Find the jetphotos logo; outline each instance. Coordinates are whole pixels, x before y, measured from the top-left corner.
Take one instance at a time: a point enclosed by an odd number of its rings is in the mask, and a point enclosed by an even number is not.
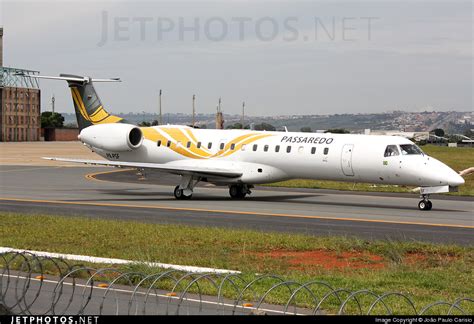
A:
[[[301,17],[297,16],[277,17],[268,16],[256,17],[245,16],[223,17],[216,16],[210,17],[119,16],[111,15],[108,11],[101,11],[100,38],[96,44],[100,47],[110,42],[143,42],[190,41],[194,42],[203,41],[215,42],[228,41],[249,41],[266,42],[277,41],[290,42],[345,41],[370,41],[374,38],[372,30],[375,23],[381,17],[365,16],[311,16]]]
[[[48,316],[40,315],[42,316],[35,315],[37,316],[12,316],[9,324],[97,324],[99,317],[97,316]]]

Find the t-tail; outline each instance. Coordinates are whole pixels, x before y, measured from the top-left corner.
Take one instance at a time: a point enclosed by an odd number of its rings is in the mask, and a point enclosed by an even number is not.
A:
[[[110,79],[98,79],[74,75],[64,74],[60,74],[59,77],[35,75],[23,75],[27,77],[61,80],[66,80],[70,88],[74,106],[79,130],[81,130],[89,126],[97,124],[114,123],[125,122],[122,118],[110,114],[105,110],[97,93],[93,85],[94,82],[120,82],[120,79],[116,78]]]

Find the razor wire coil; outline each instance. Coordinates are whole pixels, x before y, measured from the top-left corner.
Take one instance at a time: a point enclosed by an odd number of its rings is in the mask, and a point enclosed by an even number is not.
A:
[[[39,256],[29,253],[11,252],[0,254],[0,306],[8,313],[26,315],[82,315],[86,314],[111,315],[160,315],[205,314],[223,315],[262,314],[296,315],[352,314],[359,315],[473,315],[474,297],[460,297],[453,302],[437,301],[418,308],[407,293],[393,292],[379,294],[371,290],[350,291],[344,288],[335,288],[326,282],[316,280],[302,283],[285,279],[275,275],[261,275],[250,280],[241,274],[197,273],[187,273],[176,270],[164,270],[152,274],[138,271],[125,271],[111,267],[98,269],[80,264],[74,264],[62,259]]]

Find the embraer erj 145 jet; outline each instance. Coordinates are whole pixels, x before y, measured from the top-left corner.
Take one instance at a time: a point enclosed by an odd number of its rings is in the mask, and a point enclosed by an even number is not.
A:
[[[105,110],[93,86],[93,82],[121,81],[117,79],[92,79],[87,77],[62,74],[58,77],[35,76],[35,77],[66,80],[70,88],[80,131],[79,139],[94,152],[108,160],[85,160],[61,158],[47,158],[52,160],[118,167],[137,168],[152,176],[154,171],[168,172],[182,176],[174,191],[176,199],[190,199],[197,183],[201,181],[229,187],[229,193],[232,198],[241,199],[251,193],[250,189],[255,185],[297,178],[414,186],[420,187],[422,200],[418,204],[419,210],[429,210],[433,207],[428,195],[435,193],[454,191],[465,182],[460,175],[443,163],[423,153],[421,149],[404,137],[347,134],[280,132],[271,132],[247,130],[223,130],[197,129],[185,126],[167,125],[141,127],[128,123],[121,118],[110,114]]]

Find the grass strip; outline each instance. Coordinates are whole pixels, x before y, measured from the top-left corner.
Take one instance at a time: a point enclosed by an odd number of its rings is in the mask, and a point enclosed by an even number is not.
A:
[[[416,242],[373,241],[341,236],[315,236],[193,226],[152,224],[127,221],[100,220],[81,217],[67,217],[43,215],[31,215],[0,212],[0,246],[43,251],[176,264],[218,268],[242,271],[245,278],[250,281],[258,274],[273,274],[302,283],[317,280],[325,281],[334,287],[348,289],[352,291],[367,289],[380,293],[394,291],[406,293],[419,305],[425,305],[439,300],[452,301],[459,297],[471,297],[474,290],[474,247]],[[279,290],[268,296],[268,301],[276,303],[286,303],[287,291]],[[158,272],[158,269],[147,269],[138,264],[121,268],[146,272]],[[270,287],[268,282],[262,282],[257,290],[263,292]],[[336,308],[335,300],[327,309]],[[233,294],[231,287],[225,293]]]

